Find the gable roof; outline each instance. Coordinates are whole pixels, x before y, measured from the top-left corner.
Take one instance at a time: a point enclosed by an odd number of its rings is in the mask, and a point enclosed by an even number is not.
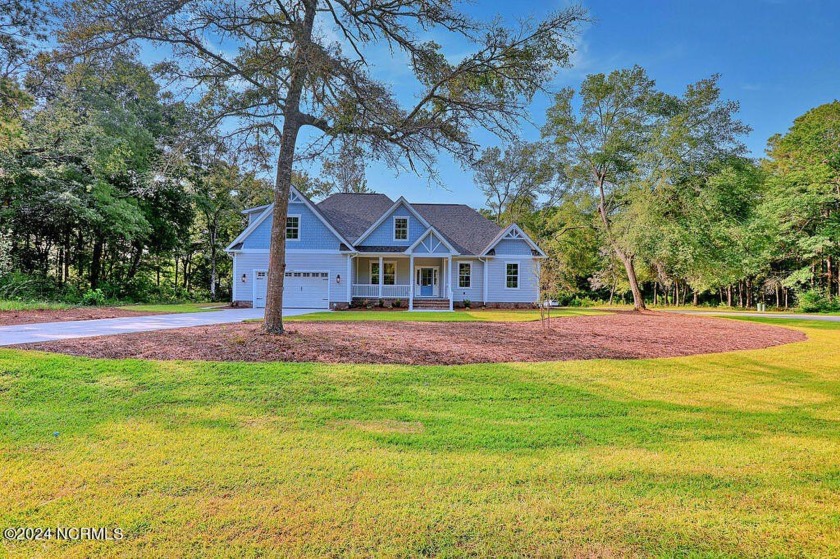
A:
[[[425,217],[438,232],[448,240],[459,253],[466,254],[482,255],[486,247],[500,232],[501,228],[472,208],[462,204],[414,204],[415,209]]]
[[[499,231],[501,232],[492,240],[480,254],[485,255],[489,253],[500,241],[508,239],[522,240],[528,244],[535,256],[540,256],[545,257],[546,255],[534,241],[516,224],[512,224]]]
[[[322,213],[345,238],[354,243],[362,234],[395,203],[385,194],[371,193],[338,193],[330,196],[317,204],[318,208]]]
[[[415,208],[402,196],[389,208],[353,242],[360,242],[374,232],[399,206],[403,206],[427,228],[431,225],[423,216],[419,214]]]
[[[461,253],[433,226],[429,226],[426,232],[421,235],[405,252],[413,253],[419,245],[420,246],[423,241],[429,237],[434,235],[435,237],[439,238],[443,245],[448,249],[450,253],[457,254]]]
[[[407,247],[401,246],[353,247],[353,245],[375,230],[400,204],[404,204],[418,219],[450,245],[454,252],[463,255],[487,255],[490,250],[511,231],[517,231],[535,252],[544,256],[539,247],[515,224],[504,228],[500,227],[469,206],[462,204],[411,204],[402,197],[394,201],[384,194],[372,193],[343,193],[333,194],[316,205],[294,189],[303,201],[349,249],[364,252],[405,252]],[[273,205],[268,205],[257,219],[231,243],[227,250],[236,250],[236,244],[244,240],[273,210]]]
[[[338,239],[342,244],[347,245],[348,249],[352,250],[352,245],[333,225],[320,210],[315,204],[314,204],[295,187],[291,185],[290,196],[290,204],[296,197],[309,208],[312,212]],[[244,241],[259,225],[273,213],[274,205],[273,203],[265,207],[259,217],[251,222],[249,226],[232,241],[225,251],[232,251],[241,249]]]

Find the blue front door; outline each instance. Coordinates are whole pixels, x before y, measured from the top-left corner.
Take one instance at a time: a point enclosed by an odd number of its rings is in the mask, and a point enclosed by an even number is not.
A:
[[[426,297],[430,297],[434,295],[434,278],[435,268],[424,268],[420,268],[420,295]]]

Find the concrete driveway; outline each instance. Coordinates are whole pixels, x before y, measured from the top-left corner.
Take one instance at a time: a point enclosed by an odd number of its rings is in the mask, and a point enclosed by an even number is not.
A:
[[[263,318],[265,309],[229,309],[227,310],[189,313],[166,314],[135,317],[126,317],[106,319],[46,323],[4,326],[0,327],[0,346],[68,339],[182,328],[241,322],[245,320]],[[284,316],[294,316],[324,311],[324,309],[283,309]]]

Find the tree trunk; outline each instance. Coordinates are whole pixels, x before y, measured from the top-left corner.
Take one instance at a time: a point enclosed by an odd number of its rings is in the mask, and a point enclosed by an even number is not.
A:
[[[91,289],[96,289],[99,283],[100,277],[103,242],[100,238],[95,239],[93,250],[90,273],[90,285]]]
[[[616,249],[615,252],[624,265],[627,275],[633,297],[634,305],[634,310],[638,311],[645,310],[646,308],[643,297],[636,274],[634,264],[634,257],[625,255],[622,251]]]
[[[217,298],[216,295],[217,274],[216,265],[216,232],[214,227],[211,232],[210,263],[211,267],[210,280],[210,289],[211,301],[215,302]]]
[[[732,285],[730,284],[727,288],[727,305],[728,307],[732,307]]]
[[[286,224],[293,166],[297,137],[301,127],[300,100],[308,72],[306,51],[310,46],[316,8],[315,2],[305,1],[305,13],[303,27],[299,36],[291,68],[288,91],[283,111],[284,119],[277,165],[274,193],[274,204],[271,229],[266,303],[264,321],[266,333],[282,334],[284,330],[282,315],[282,301],[285,270],[285,247]]]
[[[693,291],[693,306],[697,307],[699,303],[698,297],[698,293],[695,288]]]

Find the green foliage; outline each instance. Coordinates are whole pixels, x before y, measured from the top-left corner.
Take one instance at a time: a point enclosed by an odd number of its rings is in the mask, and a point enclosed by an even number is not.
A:
[[[82,296],[81,303],[86,306],[101,306],[105,304],[106,298],[102,290],[97,288],[98,289],[90,289],[85,292]]]
[[[828,298],[825,293],[818,290],[812,289],[799,294],[798,300],[799,302],[799,309],[803,312],[809,313],[826,312],[840,312],[840,298]]]

